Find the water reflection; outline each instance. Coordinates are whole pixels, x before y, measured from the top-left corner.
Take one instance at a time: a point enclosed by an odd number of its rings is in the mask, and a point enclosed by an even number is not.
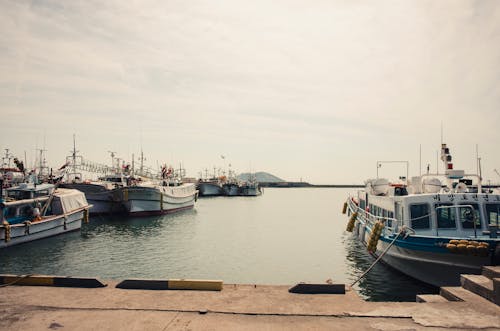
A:
[[[143,278],[190,278],[223,279],[225,283],[278,284],[292,285],[300,281],[322,283],[331,277],[335,282],[350,284],[369,267],[374,260],[366,251],[365,247],[345,232],[346,217],[339,211],[349,190],[337,189],[267,189],[264,195],[257,198],[225,197],[198,200],[196,209],[174,214],[155,217],[128,218],[121,216],[92,217],[89,224],[85,224],[79,232],[70,233],[0,250],[0,273],[31,273],[93,277],[106,279]],[[360,294],[368,300],[380,300],[415,301],[416,293],[432,293],[437,291],[381,264],[375,267],[357,286]]]
[[[416,280],[403,274],[387,265],[382,262],[378,262],[369,273],[362,278],[354,287],[359,292],[361,296],[370,301],[415,301],[416,294],[437,294],[439,289]],[[361,276],[371,265],[376,259],[368,253],[366,247],[350,233],[346,233],[343,237],[343,242],[346,248],[347,253],[346,260],[350,268],[348,268],[349,278],[353,282]]]
[[[165,229],[183,225],[179,220],[193,218],[196,214],[196,210],[187,210],[180,214],[174,214],[140,217],[128,217],[120,215],[93,216],[88,224],[84,225],[81,230],[83,238],[88,239],[103,233],[110,233],[118,237],[123,236],[137,238],[146,237],[150,238],[160,235]]]

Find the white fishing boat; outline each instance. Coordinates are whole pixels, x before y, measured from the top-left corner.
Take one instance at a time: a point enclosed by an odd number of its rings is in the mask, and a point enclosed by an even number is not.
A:
[[[500,261],[500,241],[498,234],[500,215],[500,194],[483,190],[480,176],[476,174],[467,174],[461,170],[454,170],[448,147],[443,143],[441,155],[446,170],[444,174],[426,174],[407,180],[408,174],[402,181],[394,182],[379,178],[367,181],[365,189],[358,191],[356,195],[349,197],[343,209],[350,214],[347,230],[353,232],[355,237],[365,244],[370,252],[390,266],[412,277],[435,286],[460,285],[460,274],[479,274],[483,265],[498,265]]]
[[[51,184],[43,184],[37,185],[24,183],[19,186],[7,189],[5,199],[0,204],[0,248],[11,246],[68,232],[79,230],[83,221],[88,221],[88,211],[91,206],[87,202],[83,193],[77,190],[56,188]]]
[[[239,190],[239,195],[242,196],[258,196],[262,194],[262,190],[259,185],[255,177],[255,175],[251,175],[248,180],[240,185]]]
[[[127,213],[131,215],[139,216],[156,215],[172,213],[193,208],[197,198],[198,192],[194,183],[184,183],[177,185],[171,185],[166,182],[154,183],[156,182],[146,182],[137,185],[129,186],[123,189],[123,204]]]
[[[225,180],[222,185],[223,192],[225,196],[238,196],[240,191],[240,184],[236,176],[235,172],[230,169],[228,171],[228,176]]]

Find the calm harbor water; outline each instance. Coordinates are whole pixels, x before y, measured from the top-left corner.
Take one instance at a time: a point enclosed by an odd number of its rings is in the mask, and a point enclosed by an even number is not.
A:
[[[328,279],[342,283],[351,284],[374,261],[363,246],[344,231],[348,218],[341,214],[341,207],[348,193],[355,189],[311,188],[281,189],[266,188],[261,197],[219,197],[199,199],[194,210],[160,217],[130,218],[119,216],[109,217],[92,217],[89,224],[83,226],[81,232],[71,233],[5,249],[0,252],[0,273],[31,273],[96,277],[104,279],[145,278],[186,278],[221,279],[226,283],[277,284],[294,284],[301,281],[323,283]],[[369,300],[414,301],[417,293],[436,293],[437,289],[429,287],[395,271],[380,263],[355,287],[363,297]]]

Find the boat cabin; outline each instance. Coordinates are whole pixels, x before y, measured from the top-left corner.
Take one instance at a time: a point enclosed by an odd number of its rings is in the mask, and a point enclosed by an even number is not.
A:
[[[32,183],[21,183],[20,185],[15,187],[9,188],[5,190],[6,194],[6,200],[12,200],[35,199],[41,197],[48,196],[54,192],[55,186],[52,184],[45,183],[36,185]]]
[[[396,194],[375,195],[364,190],[358,193],[359,207],[367,212],[367,217],[385,219],[387,228],[397,232],[397,228],[404,225],[414,230],[416,235],[431,236],[442,236],[456,238],[480,237],[484,236],[496,238],[500,227],[500,195],[487,193],[452,192],[424,193],[400,195]]]

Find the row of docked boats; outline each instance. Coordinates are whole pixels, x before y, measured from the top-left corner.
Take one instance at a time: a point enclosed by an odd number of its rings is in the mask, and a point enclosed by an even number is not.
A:
[[[208,196],[218,194],[211,194],[210,180],[185,180],[182,169],[176,170],[165,165],[157,175],[143,169],[141,152],[141,166],[136,172],[128,166],[122,165],[111,151],[112,167],[86,162],[77,153],[75,145],[72,155],[67,157],[67,162],[54,175],[52,171],[42,172],[43,164],[38,167],[38,173],[27,173],[22,162],[14,158],[15,167],[0,167],[0,176],[2,191],[0,195],[0,248],[80,229],[82,222],[88,221],[89,215],[108,214],[117,214],[135,216],[142,216],[168,214],[193,208],[200,192]],[[227,196],[255,196],[261,193],[258,183],[252,181],[241,183],[234,179],[228,180],[218,177],[217,188]],[[83,175],[76,170],[90,170],[107,174],[96,179],[82,179]],[[7,149],[6,159],[11,159]]]
[[[200,179],[197,183],[197,187],[200,197],[219,196],[258,196],[262,194],[262,189],[256,179],[257,178],[251,176],[247,181],[240,181],[234,177],[225,178],[225,176],[215,177],[210,178]]]
[[[193,208],[198,194],[195,184],[191,183],[184,183],[174,180],[145,180],[121,173],[116,173],[118,174],[105,176],[96,181],[74,181],[61,184],[62,188],[76,189],[84,193],[87,199],[93,206],[90,210],[91,214],[99,214],[122,213],[133,216],[160,215]]]
[[[355,239],[361,241],[367,248],[370,253],[390,266],[416,279],[435,286],[460,285],[460,274],[470,273],[479,274],[483,265],[500,265],[500,191],[483,188],[481,175],[475,174],[467,174],[462,170],[453,169],[452,157],[446,144],[442,144],[441,155],[445,170],[443,174],[426,174],[414,177],[409,180],[407,176],[397,181],[392,181],[382,178],[367,180],[365,188],[348,197],[343,210],[350,215],[346,230],[352,232]]]

